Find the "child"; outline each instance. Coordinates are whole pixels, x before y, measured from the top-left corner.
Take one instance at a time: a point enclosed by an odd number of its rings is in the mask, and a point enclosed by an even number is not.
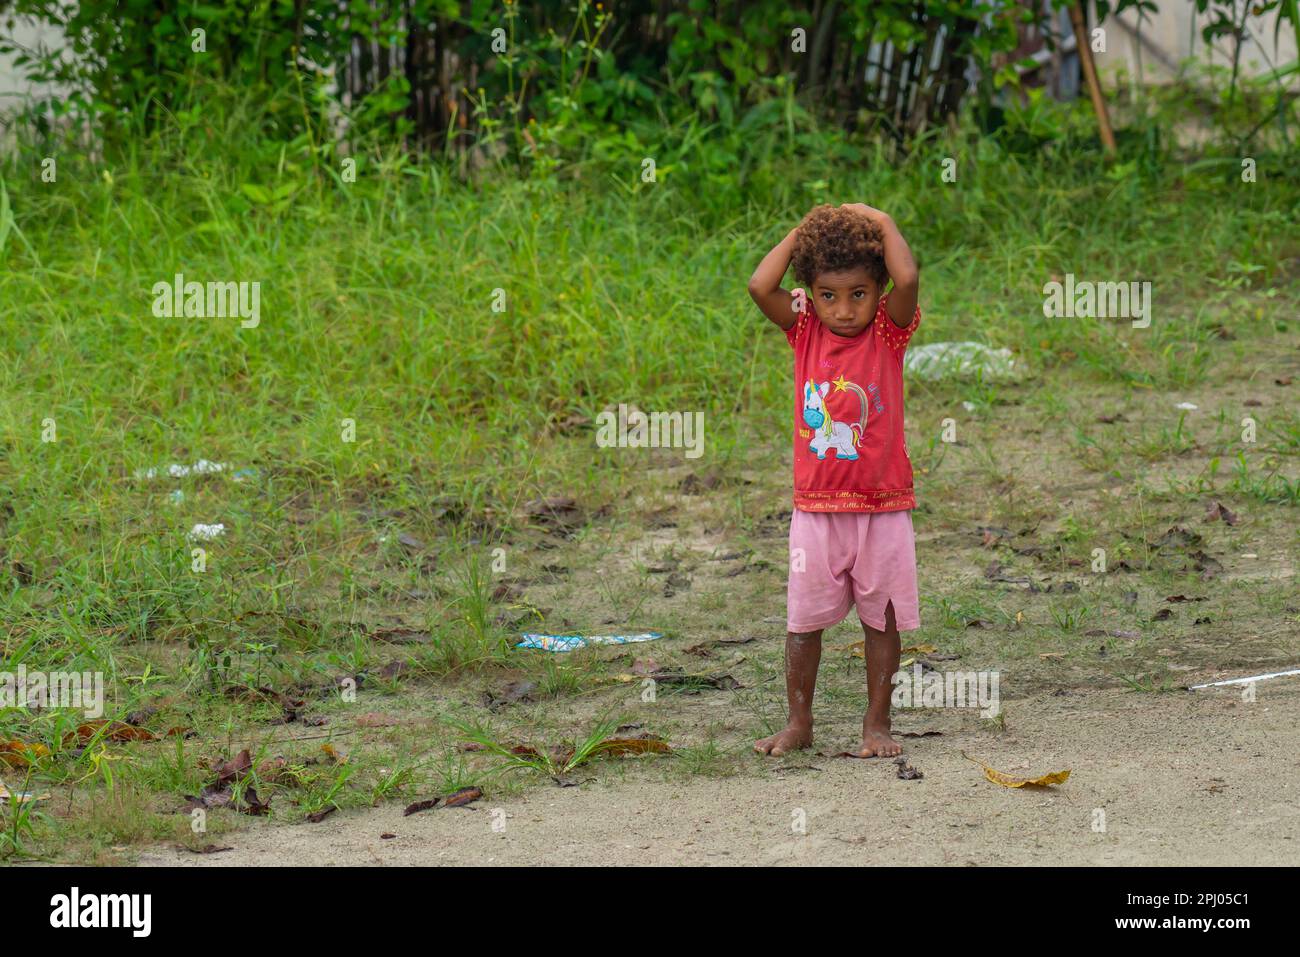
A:
[[[812,706],[823,630],[840,622],[854,604],[863,623],[869,699],[858,757],[893,757],[902,749],[890,735],[890,694],[900,655],[899,632],[920,626],[911,509],[915,507],[912,470],[904,436],[902,371],[904,351],[920,320],[918,270],[908,245],[889,215],[862,204],[816,207],[760,263],[749,282],[748,292],[765,315],[784,330],[795,354],[794,508],[791,521],[786,680],[789,715],[785,730],[756,742],[755,751],[776,756],[813,744]],[[780,286],[792,258],[796,279],[812,291],[793,294]],[[892,290],[882,297],[886,279],[892,280]]]

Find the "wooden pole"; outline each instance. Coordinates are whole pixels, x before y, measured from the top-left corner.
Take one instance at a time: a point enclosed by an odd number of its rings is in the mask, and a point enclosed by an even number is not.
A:
[[[1116,154],[1116,144],[1107,109],[1098,80],[1096,70],[1087,36],[1082,0],[1077,0],[1068,8],[1076,41],[1076,49],[1090,94],[1099,129],[1100,138],[1107,154],[1112,157]]]

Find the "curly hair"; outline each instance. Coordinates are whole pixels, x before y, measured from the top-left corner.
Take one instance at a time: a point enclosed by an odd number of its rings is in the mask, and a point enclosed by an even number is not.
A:
[[[823,204],[810,210],[799,225],[792,254],[792,262],[796,280],[809,288],[820,273],[864,267],[877,284],[883,286],[887,276],[883,253],[883,234],[879,226],[858,212],[850,209]]]

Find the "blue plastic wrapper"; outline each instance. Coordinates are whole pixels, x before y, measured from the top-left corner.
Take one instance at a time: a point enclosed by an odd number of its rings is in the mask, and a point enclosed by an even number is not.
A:
[[[556,652],[566,652],[591,645],[625,644],[652,641],[664,637],[661,632],[647,632],[638,634],[618,635],[555,635],[535,633],[525,633],[521,642],[516,645],[517,648],[528,648]]]

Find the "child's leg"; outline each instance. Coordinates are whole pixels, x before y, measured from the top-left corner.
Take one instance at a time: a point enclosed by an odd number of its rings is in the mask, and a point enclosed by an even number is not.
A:
[[[786,728],[777,734],[757,741],[754,747],[757,752],[777,756],[790,751],[811,746],[813,739],[812,705],[818,668],[821,655],[823,630],[802,633],[788,632],[785,651],[785,667],[788,704],[788,719]]]
[[[892,599],[886,606],[884,632],[863,624],[865,636],[865,655],[868,680],[869,703],[863,723],[862,745],[858,753],[860,757],[892,757],[901,753],[901,747],[890,735],[890,706],[893,687],[892,678],[898,670],[900,659],[900,637],[896,625]]]

